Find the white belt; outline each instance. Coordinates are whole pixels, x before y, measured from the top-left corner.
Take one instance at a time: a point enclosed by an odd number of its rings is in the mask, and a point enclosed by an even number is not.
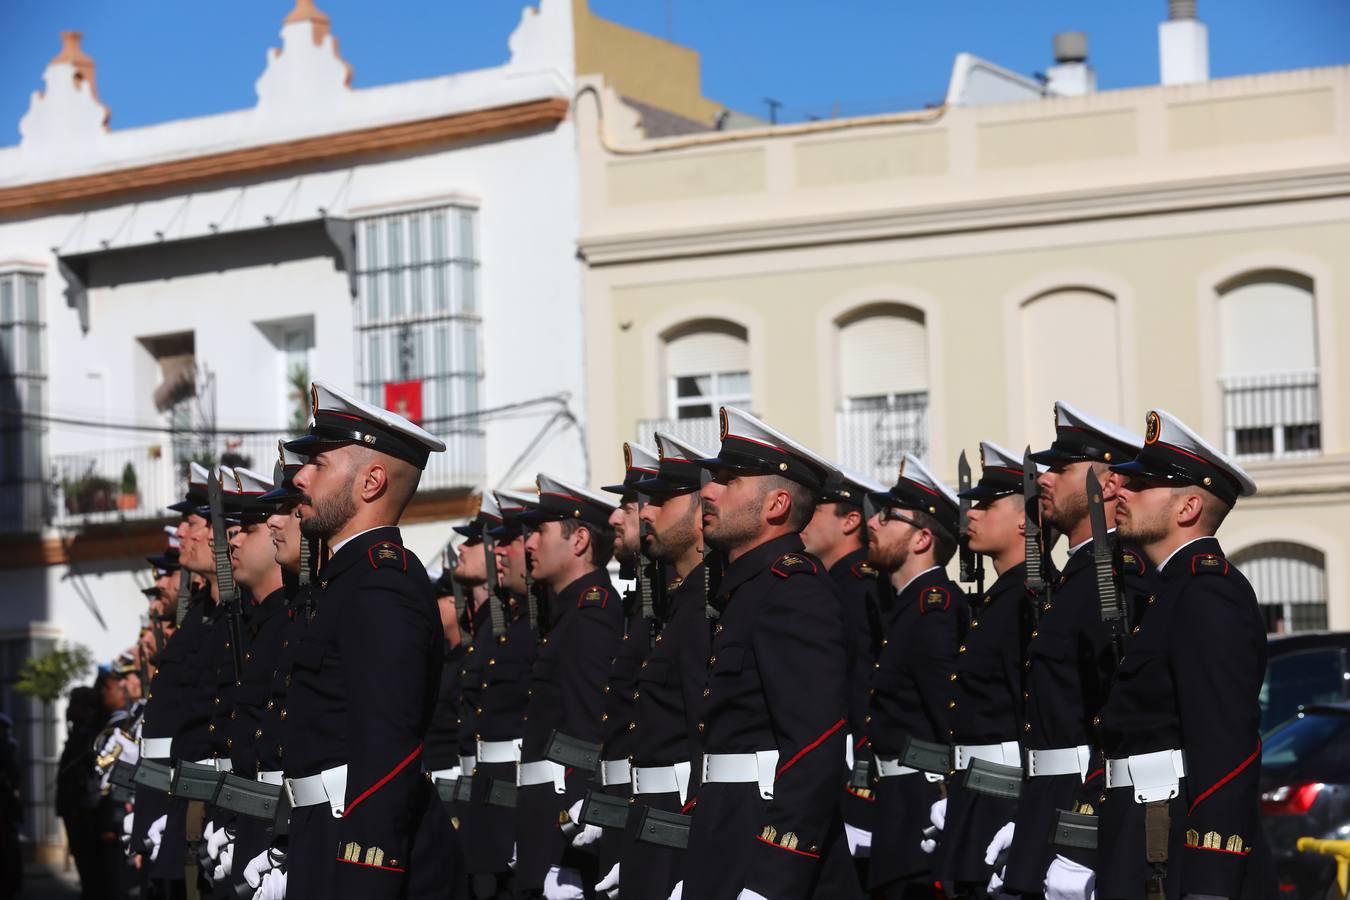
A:
[[[441,780],[453,781],[460,777],[462,773],[461,768],[457,766],[448,768],[430,771],[427,774],[428,778],[434,783]]]
[[[1179,795],[1179,781],[1186,775],[1184,753],[1180,750],[1164,750],[1118,759],[1107,759],[1105,769],[1106,785],[1108,789],[1132,785],[1135,802],[1146,803],[1172,799]]]
[[[551,783],[556,793],[565,794],[565,767],[550,760],[542,760],[528,763],[517,763],[517,787],[523,787]]]
[[[957,770],[966,770],[974,758],[1005,766],[1021,768],[1022,760],[1020,745],[1015,740],[998,744],[976,745],[953,745],[953,768]]]
[[[295,779],[286,778],[283,783],[293,808],[299,808],[328,803],[335,818],[341,818],[345,802],[347,767],[346,764],[324,770],[318,774]]]
[[[877,772],[880,777],[884,778],[916,774],[923,774],[929,782],[939,782],[944,779],[940,774],[927,772],[900,764],[898,757],[886,757],[876,756]]]
[[[169,759],[171,755],[172,738],[140,738],[140,756],[154,760]]]
[[[1038,777],[1077,774],[1083,780],[1086,776],[1091,756],[1090,748],[1084,744],[1075,747],[1040,750],[1025,750],[1026,764],[1025,769],[1029,777]]]
[[[761,799],[773,800],[777,762],[780,755],[776,749],[749,753],[707,754],[703,755],[702,783],[757,783]]]
[[[476,772],[476,755],[459,756],[459,764],[460,774],[464,776],[471,776]]]
[[[229,773],[233,771],[231,759],[226,758],[210,758],[196,761],[196,765],[209,766],[215,768],[217,772],[225,773]]]
[[[651,767],[631,767],[631,784],[634,795],[675,793],[679,794],[682,806],[686,801],[691,769],[691,762],[681,762],[669,766]]]
[[[501,741],[477,741],[476,762],[481,763],[497,764],[502,763],[516,763],[520,761],[521,739]]]
[[[600,765],[601,785],[606,787],[618,784],[627,784],[631,783],[630,771],[632,766],[627,758],[614,760],[601,760]]]
[[[284,773],[280,770],[272,771],[261,771],[257,773],[256,779],[258,782],[276,785],[282,785],[284,781]]]

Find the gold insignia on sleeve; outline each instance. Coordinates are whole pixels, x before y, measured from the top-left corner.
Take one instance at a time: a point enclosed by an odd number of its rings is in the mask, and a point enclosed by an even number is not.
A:
[[[343,849],[343,860],[350,862],[359,862],[362,849],[361,845],[355,842],[348,842]]]
[[[777,829],[770,825],[766,825],[763,829],[760,836],[762,840],[772,843],[777,842]]]
[[[1207,849],[1220,849],[1222,845],[1222,837],[1218,832],[1210,831],[1204,834],[1203,847]]]
[[[1191,847],[1199,847],[1199,832],[1193,828],[1186,831],[1185,840],[1186,846]]]
[[[799,841],[795,833],[789,831],[783,835],[779,841],[779,846],[789,850],[794,850],[798,847]]]
[[[1149,411],[1147,418],[1145,444],[1152,444],[1158,441],[1160,436],[1160,417],[1156,411]]]
[[[1084,815],[1095,815],[1094,807],[1090,803],[1080,802],[1076,804],[1078,808],[1074,812]]]
[[[387,546],[382,546],[376,549],[376,556],[381,559],[393,560],[397,560],[398,556],[392,549]]]
[[[1229,837],[1224,848],[1230,852],[1241,853],[1245,851],[1245,843],[1243,839],[1240,835],[1234,834]]]
[[[805,564],[805,560],[799,556],[792,554],[786,554],[779,560],[779,564],[785,567],[791,567]]]
[[[678,589],[684,582],[684,578],[676,577],[668,584],[667,589],[672,591]]]
[[[377,866],[383,866],[384,862],[384,851],[377,847],[371,847],[366,850],[364,862],[368,865]]]
[[[947,592],[942,589],[937,587],[932,587],[923,596],[922,605],[922,609],[941,608],[945,608],[949,599]]]
[[[867,576],[873,576],[877,575],[877,570],[867,563],[863,563],[860,567],[860,571]]]
[[[603,598],[602,590],[598,587],[592,587],[587,591],[583,597],[583,600],[587,602],[600,602]]]

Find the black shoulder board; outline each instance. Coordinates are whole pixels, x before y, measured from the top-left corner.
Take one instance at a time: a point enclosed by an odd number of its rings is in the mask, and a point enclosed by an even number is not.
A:
[[[601,586],[593,586],[582,592],[578,600],[577,607],[580,608],[591,606],[598,607],[604,609],[607,604],[609,593],[608,589]]]
[[[796,574],[816,574],[816,567],[814,562],[809,558],[801,554],[789,552],[783,555],[772,565],[771,570],[776,575],[786,578]]]
[[[1197,554],[1192,557],[1191,568],[1192,575],[1210,574],[1227,576],[1229,569],[1229,564],[1225,558],[1216,554]]]
[[[920,602],[920,614],[925,613],[931,610],[939,610],[944,611],[949,608],[951,601],[950,592],[945,588],[938,586],[934,586],[924,590]]]
[[[857,579],[875,578],[878,574],[877,570],[865,561],[861,561],[852,566],[851,571]]]
[[[374,545],[368,549],[369,560],[373,568],[387,567],[394,568],[407,572],[407,552],[405,548],[392,542],[385,541]]]

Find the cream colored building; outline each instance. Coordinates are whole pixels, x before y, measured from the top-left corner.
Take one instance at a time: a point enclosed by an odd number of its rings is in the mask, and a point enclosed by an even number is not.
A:
[[[669,426],[712,449],[719,403],[741,404],[836,460],[891,480],[901,451],[914,449],[954,481],[957,455],[987,438],[1014,449],[1052,439],[1052,402],[1059,398],[1142,431],[1146,409],[1164,406],[1237,455],[1260,484],[1260,496],[1242,503],[1220,535],[1229,553],[1256,583],[1274,629],[1350,628],[1350,396],[1340,360],[1350,341],[1350,66],[1208,81],[1203,46],[1178,45],[1164,24],[1164,83],[1155,87],[1094,93],[1090,70],[1068,57],[1066,97],[1033,82],[963,56],[947,103],[923,112],[651,139],[602,78],[583,79],[574,110],[580,150],[589,446],[596,483],[622,468],[621,443]],[[1005,75],[1006,94],[962,95],[957,82],[979,72]]]

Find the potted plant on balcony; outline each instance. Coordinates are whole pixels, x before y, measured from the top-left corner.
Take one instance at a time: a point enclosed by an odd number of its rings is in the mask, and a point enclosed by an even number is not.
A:
[[[121,477],[121,490],[117,497],[116,506],[119,511],[129,511],[138,508],[140,504],[140,499],[138,489],[138,481],[136,471],[132,463],[128,461],[125,465]]]
[[[74,478],[64,479],[62,484],[67,512],[71,514],[79,514],[108,511],[116,508],[117,486],[110,480],[94,472],[92,462],[88,469],[81,475]]]

